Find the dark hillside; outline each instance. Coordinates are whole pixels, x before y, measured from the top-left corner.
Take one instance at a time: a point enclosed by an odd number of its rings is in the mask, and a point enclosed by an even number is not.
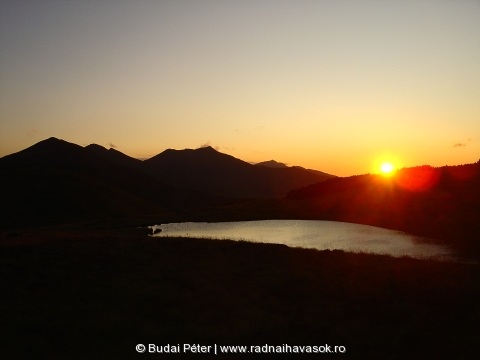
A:
[[[119,151],[112,148],[108,149],[96,144],[91,144],[87,146],[86,145],[85,149],[103,158],[104,159],[121,166],[128,167],[139,170],[142,170],[143,166],[143,161],[128,156]]]
[[[195,201],[195,196],[190,193],[177,190],[168,185],[133,168],[122,165],[122,161],[113,161],[107,157],[98,155],[91,147],[87,149],[55,138],[51,138],[22,151],[0,159],[0,196],[2,200],[2,215],[0,219],[0,225],[10,227],[79,221],[105,217],[132,216],[162,214],[168,211],[180,209]]]
[[[194,150],[190,149],[182,150],[167,150],[150,159],[144,161],[148,172],[155,175],[170,184],[174,184],[187,189],[204,192],[209,194],[233,199],[250,198],[267,198],[284,197],[292,189],[325,180],[332,176],[327,174],[320,174],[312,173],[304,169],[283,167],[275,168],[253,165],[217,151],[210,147],[205,147]]]
[[[291,206],[297,209],[297,213],[302,213],[311,217],[359,223],[397,229],[420,235],[448,240],[452,244],[467,245],[477,253],[480,249],[480,243],[473,239],[479,239],[480,229],[480,171],[480,162],[458,166],[448,166],[437,168],[424,166],[399,170],[392,178],[379,175],[363,175],[344,178],[338,178],[290,192],[287,198],[291,201]]]
[[[18,168],[22,167],[35,166],[39,167],[44,165],[55,166],[68,166],[73,161],[79,164],[87,165],[85,163],[97,159],[93,159],[85,154],[84,147],[52,137],[51,138],[44,140],[16,153],[8,155],[0,159],[3,167]]]
[[[289,167],[285,164],[274,160],[270,160],[268,161],[260,162],[255,164],[255,165],[260,166],[264,166],[272,168],[284,168]]]
[[[13,238],[0,238],[0,258],[4,276],[2,280],[2,305],[5,310],[0,329],[3,345],[0,353],[6,359],[141,359],[147,358],[292,359],[335,358],[360,359],[478,359],[480,352],[478,339],[480,276],[478,265],[449,263],[364,254],[296,249],[281,245],[212,240],[127,237],[125,231],[107,233],[69,232],[63,228],[54,233],[26,232]],[[208,355],[190,354],[138,354],[135,349],[136,344],[155,344],[159,346],[184,343],[206,345],[242,345],[251,346],[276,345],[345,346],[346,354],[262,354],[250,353],[233,356],[229,354]]]
[[[28,224],[41,224],[88,220],[93,218],[126,216],[126,217],[161,214],[172,211],[181,212],[187,209],[226,204],[234,199],[283,197],[289,190],[321,181],[330,176],[322,173],[314,173],[298,167],[286,168],[271,168],[252,165],[228,155],[220,153],[210,147],[193,150],[167,150],[145,162],[132,158],[114,149],[107,149],[99,145],[93,144],[84,147],[54,138],[49,138],[24,150],[0,159],[0,192],[4,215],[0,220],[0,226],[20,226]]]

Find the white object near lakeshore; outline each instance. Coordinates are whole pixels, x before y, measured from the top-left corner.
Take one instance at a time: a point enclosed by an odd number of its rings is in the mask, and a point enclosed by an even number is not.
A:
[[[436,245],[424,238],[407,234],[403,232],[376,227],[342,222],[311,220],[263,220],[257,221],[220,222],[216,223],[197,222],[171,223],[152,226],[152,230],[161,229],[160,233],[152,235],[156,237],[184,237],[241,240],[254,242],[284,244],[291,247],[311,248],[321,250],[341,250],[353,252],[362,252],[380,254],[385,254],[398,257],[405,256],[417,258],[435,258],[445,260],[451,259],[452,254],[446,246]]]

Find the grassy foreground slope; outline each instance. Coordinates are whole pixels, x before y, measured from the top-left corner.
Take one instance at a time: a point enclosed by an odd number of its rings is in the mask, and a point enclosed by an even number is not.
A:
[[[161,345],[186,343],[240,345],[341,345],[347,348],[346,354],[329,354],[333,357],[360,359],[437,359],[441,358],[474,359],[480,354],[478,338],[480,287],[479,265],[446,263],[341,252],[294,249],[285,246],[214,240],[151,238],[144,235],[97,231],[75,231],[51,229],[47,231],[3,233],[0,242],[0,262],[2,270],[2,296],[1,357],[7,359],[85,359],[186,358],[185,354],[166,356],[136,353],[135,345],[151,343]],[[266,358],[266,354],[222,355],[217,358]],[[317,355],[289,355],[293,360],[321,356]]]

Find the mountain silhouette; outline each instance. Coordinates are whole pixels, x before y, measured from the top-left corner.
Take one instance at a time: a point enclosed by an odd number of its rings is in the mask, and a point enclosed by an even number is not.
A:
[[[2,213],[0,225],[44,224],[93,219],[101,217],[127,217],[153,215],[227,203],[232,199],[282,197],[291,189],[318,182],[329,176],[321,176],[296,168],[274,169],[252,165],[208,147],[192,150],[167,150],[145,161],[132,158],[114,149],[107,149],[95,143],[84,147],[52,137],[19,152],[0,158],[0,193],[2,201]]]
[[[175,150],[169,149],[151,158],[144,161],[148,173],[153,175],[170,184],[174,184],[186,189],[205,192],[209,194],[233,199],[252,198],[258,198],[262,199],[283,197],[292,189],[323,181],[334,176],[323,173],[316,173],[297,167],[280,167],[276,168],[254,165],[218,151],[209,146],[196,149]]]
[[[143,169],[143,163],[139,160],[131,157],[123,153],[112,148],[108,149],[102,146],[95,144],[91,144],[87,146],[86,145],[85,149],[94,154],[106,160],[121,166],[133,168],[139,170]]]
[[[272,168],[285,168],[289,167],[285,164],[274,160],[270,160],[268,161],[260,162],[255,164],[255,165],[260,166],[264,166]]]
[[[136,216],[162,214],[184,208],[196,203],[213,204],[205,196],[174,188],[138,169],[142,163],[115,150],[108,150],[97,145],[91,145],[84,147],[51,137],[17,153],[0,158],[0,169],[2,208],[1,225],[43,224],[85,220],[106,217]]]
[[[275,161],[276,160],[271,160],[267,161],[261,162],[254,164],[258,166],[263,166],[271,168],[293,168],[306,171],[317,175],[321,176],[323,180],[333,177],[332,175],[316,170],[311,169],[307,169],[299,166],[290,166],[290,167],[283,163]]]

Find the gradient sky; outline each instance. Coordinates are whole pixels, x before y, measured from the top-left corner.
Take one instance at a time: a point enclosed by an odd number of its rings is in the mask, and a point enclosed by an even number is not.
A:
[[[255,162],[272,159],[344,176],[373,172],[380,158],[391,158],[400,166],[431,165],[436,166],[470,163],[480,159],[480,0],[334,0],[240,0],[109,0],[87,1],[63,0],[0,0],[0,157],[52,136],[82,145],[96,143],[108,147],[112,146],[133,157],[150,157],[168,148],[195,148],[207,144],[243,160]]]

